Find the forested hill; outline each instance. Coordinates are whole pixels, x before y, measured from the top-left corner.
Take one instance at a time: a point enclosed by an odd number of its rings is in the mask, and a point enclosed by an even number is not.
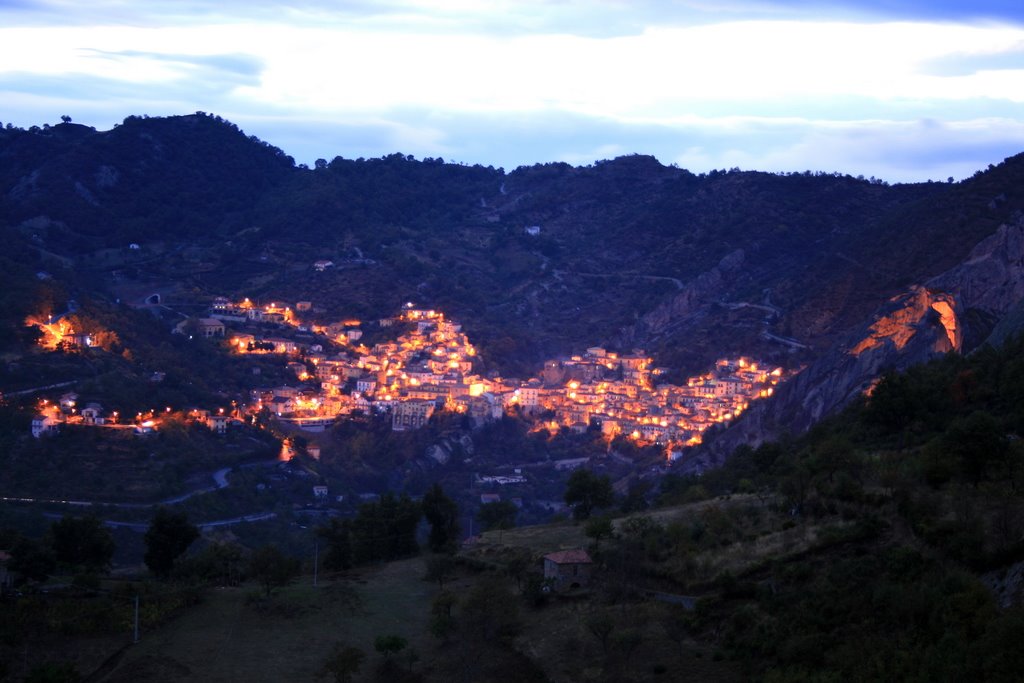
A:
[[[697,175],[637,154],[578,168],[558,163],[504,170],[394,154],[380,159],[319,161],[313,169],[298,167],[285,154],[209,114],[167,118],[132,117],[105,133],[74,124],[0,131],[0,229],[28,272],[44,270],[81,288],[120,298],[109,286],[112,271],[143,281],[175,281],[198,300],[220,294],[312,300],[333,314],[382,316],[407,299],[442,308],[465,323],[490,363],[509,372],[526,373],[541,359],[598,344],[647,348],[663,366],[693,371],[725,353],[746,353],[795,365],[815,358],[890,296],[961,261],[972,247],[1024,206],[1024,158],[1015,157],[965,182],[889,185],[880,181],[812,171],[783,175],[733,170]],[[140,244],[139,258],[126,269],[109,252]],[[337,268],[315,275],[309,265],[316,259],[332,259]]]

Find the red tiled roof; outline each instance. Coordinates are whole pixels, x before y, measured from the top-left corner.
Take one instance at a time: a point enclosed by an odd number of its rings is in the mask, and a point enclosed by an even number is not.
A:
[[[574,549],[555,552],[544,556],[544,560],[549,560],[557,564],[587,564],[592,563],[592,559],[586,551],[581,549]]]

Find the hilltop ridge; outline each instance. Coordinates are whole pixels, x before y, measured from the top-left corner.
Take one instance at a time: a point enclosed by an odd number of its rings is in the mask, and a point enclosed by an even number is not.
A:
[[[12,291],[63,288],[64,296],[92,295],[138,307],[140,292],[167,290],[175,306],[204,306],[217,295],[307,300],[335,315],[382,316],[410,298],[445,310],[464,321],[487,361],[507,375],[525,374],[544,358],[583,351],[580,345],[596,343],[619,349],[645,348],[678,379],[728,355],[751,355],[792,368],[814,361],[866,321],[879,305],[963,261],[973,247],[1024,208],[1024,157],[1019,155],[959,183],[886,184],[878,180],[811,171],[780,175],[734,169],[697,175],[636,154],[583,166],[539,164],[510,171],[393,154],[379,159],[323,159],[311,170],[217,116],[198,114],[164,118],[130,117],[109,132],[72,124],[0,132],[0,229],[18,265],[5,276]],[[16,297],[10,310],[12,318],[23,318],[34,295]],[[313,273],[315,260],[330,260],[338,267]],[[31,273],[46,273],[53,280],[33,283]]]

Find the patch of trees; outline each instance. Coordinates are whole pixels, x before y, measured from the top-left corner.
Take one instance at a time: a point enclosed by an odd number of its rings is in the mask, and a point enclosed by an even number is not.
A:
[[[364,503],[355,518],[350,520],[332,519],[328,525],[318,528],[317,533],[326,542],[325,567],[334,570],[343,570],[358,565],[390,561],[416,555],[419,549],[416,539],[416,531],[423,512],[422,506],[405,495],[397,496],[389,492],[382,495],[379,501]]]
[[[999,610],[993,592],[978,579],[982,571],[994,582],[1024,557],[1024,451],[1017,436],[1024,425],[1020,401],[1024,396],[1024,341],[1016,339],[998,349],[986,348],[966,358],[953,356],[884,377],[870,397],[798,438],[737,449],[722,467],[697,477],[668,476],[662,481],[658,505],[694,504],[665,524],[640,516],[617,523],[613,533],[598,520],[587,525],[588,536],[611,540],[595,549],[604,570],[603,589],[617,600],[633,600],[651,577],[677,582],[680,592],[700,586],[708,595],[685,620],[667,625],[666,631],[717,648],[721,656],[741,663],[749,676],[771,681],[814,680],[940,679],[1009,681],[1019,677],[1020,656],[1010,639],[1024,635],[1019,605]],[[760,537],[782,544],[779,550],[728,571],[708,572],[715,562],[762,547]],[[595,638],[608,631],[595,616]]]
[[[586,469],[581,468],[574,471],[570,476],[567,483],[564,498],[567,505],[572,509],[574,518],[578,520],[587,520],[595,509],[611,507],[614,503],[614,494],[610,480],[607,475],[597,475]]]
[[[167,578],[171,573],[178,559],[200,535],[198,528],[189,522],[186,514],[173,512],[161,506],[156,512],[144,537],[146,548],[144,560],[148,568],[159,578]]]

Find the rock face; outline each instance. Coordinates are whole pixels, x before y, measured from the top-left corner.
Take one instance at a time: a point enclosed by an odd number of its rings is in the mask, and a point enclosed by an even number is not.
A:
[[[1003,225],[992,235],[978,244],[963,263],[927,282],[926,286],[955,293],[959,310],[966,312],[973,310],[998,318],[1003,316],[1024,299],[1024,218],[1012,225]]]
[[[640,339],[651,339],[663,334],[672,327],[683,324],[691,317],[720,297],[725,289],[742,269],[746,256],[742,249],[738,249],[724,256],[716,266],[702,273],[682,287],[681,291],[664,304],[660,305],[646,314],[634,325],[623,330],[621,336],[620,343],[626,346]]]
[[[984,340],[991,333],[993,324],[1019,308],[1024,300],[1024,220],[1003,227],[977,245],[963,263],[888,301],[866,323],[779,389],[773,399],[752,408],[733,428],[720,435],[695,461],[703,466],[714,464],[742,443],[754,445],[786,433],[801,433],[824,416],[836,411],[870,388],[886,370],[901,370],[948,352],[969,352],[974,345],[964,340]]]

